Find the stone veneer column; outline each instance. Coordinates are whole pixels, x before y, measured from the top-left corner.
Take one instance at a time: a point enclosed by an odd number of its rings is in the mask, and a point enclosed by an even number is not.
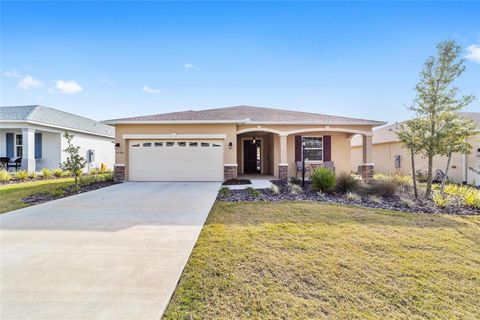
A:
[[[279,167],[279,179],[282,180],[287,180],[288,178],[288,165],[286,164],[279,164],[278,169]]]
[[[117,182],[124,182],[125,180],[125,165],[121,164],[115,164],[114,167],[114,181]]]
[[[237,178],[237,164],[225,164],[224,167],[224,180],[228,180]]]
[[[358,173],[363,179],[368,180],[373,178],[374,172],[374,165],[372,164],[364,164],[358,166]]]

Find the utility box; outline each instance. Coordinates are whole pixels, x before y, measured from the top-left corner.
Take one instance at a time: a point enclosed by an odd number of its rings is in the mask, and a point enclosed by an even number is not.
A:
[[[394,165],[396,169],[400,168],[401,164],[400,157],[400,155],[395,155],[394,158]]]
[[[91,149],[87,151],[87,162],[90,163],[94,162],[95,160],[95,150]]]

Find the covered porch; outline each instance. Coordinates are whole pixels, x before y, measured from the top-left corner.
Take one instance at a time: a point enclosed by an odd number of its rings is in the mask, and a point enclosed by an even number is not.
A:
[[[372,133],[351,128],[311,127],[293,129],[288,127],[282,128],[275,128],[258,126],[249,128],[240,128],[237,132],[237,176],[244,178],[253,175],[254,179],[263,178],[287,179],[291,177],[301,177],[303,163],[305,163],[306,177],[317,167],[326,167],[338,172],[351,172],[351,155],[350,140],[354,135],[361,134],[363,138],[363,163],[358,168],[358,173],[367,179],[373,175],[372,151]]]
[[[61,134],[56,132],[52,132],[29,127],[8,126],[2,125],[0,132],[0,156],[3,167],[8,165],[8,170],[26,170],[30,172],[38,171],[42,168],[57,168],[61,160]]]

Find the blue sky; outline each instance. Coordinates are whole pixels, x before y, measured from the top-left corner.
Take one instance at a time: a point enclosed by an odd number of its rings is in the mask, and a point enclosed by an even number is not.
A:
[[[42,104],[99,120],[120,117],[244,104],[391,121],[403,120],[411,116],[404,106],[412,100],[419,72],[425,59],[435,53],[435,46],[440,40],[455,39],[470,54],[466,72],[457,83],[465,93],[474,93],[479,99],[469,107],[468,111],[480,111],[480,3],[476,2],[258,2],[161,3],[157,2],[1,2],[0,37],[1,105]]]

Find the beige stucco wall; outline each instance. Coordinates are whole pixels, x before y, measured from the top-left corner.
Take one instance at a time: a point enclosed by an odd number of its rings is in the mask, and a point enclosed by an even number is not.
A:
[[[128,180],[128,141],[122,138],[124,134],[170,134],[174,133],[179,134],[225,134],[226,138],[224,142],[224,164],[238,164],[239,168],[238,172],[241,173],[242,160],[241,157],[241,140],[237,136],[237,130],[252,129],[260,133],[265,128],[274,130],[280,132],[292,132],[296,131],[317,129],[320,131],[314,131],[303,133],[293,133],[288,136],[287,141],[287,159],[289,167],[288,172],[289,176],[294,176],[296,171],[295,158],[295,134],[307,136],[316,136],[331,135],[332,139],[332,161],[334,161],[337,172],[347,171],[351,171],[351,158],[350,142],[349,138],[356,132],[371,133],[373,126],[345,126],[291,125],[262,125],[210,124],[116,124],[116,142],[120,143],[120,147],[116,151],[116,164],[125,164],[126,176]],[[276,133],[264,135],[264,158],[269,160],[264,162],[263,168],[265,173],[271,173],[278,177],[278,165],[280,161],[280,136]],[[230,141],[233,145],[232,149],[227,148]]]
[[[399,142],[391,142],[389,143],[378,143],[373,145],[373,160],[376,172],[388,173],[411,174],[411,162],[409,153],[403,148]],[[448,175],[451,180],[460,183],[464,182],[465,176],[465,156],[461,154],[455,153],[452,157]],[[467,167],[474,167],[479,165],[480,156],[477,150],[480,146],[480,136],[468,138],[468,142],[473,146],[473,152],[466,156]],[[353,146],[351,149],[351,164],[352,168],[356,168],[362,161],[362,146]],[[425,172],[428,168],[428,163],[427,158],[418,154],[415,158],[415,165],[417,170],[421,170]],[[445,172],[447,160],[447,157],[435,156],[433,164],[434,170],[439,169]],[[400,155],[401,163],[401,167],[397,170],[394,165],[394,155]],[[470,171],[466,174],[470,184],[474,178],[474,173]]]

